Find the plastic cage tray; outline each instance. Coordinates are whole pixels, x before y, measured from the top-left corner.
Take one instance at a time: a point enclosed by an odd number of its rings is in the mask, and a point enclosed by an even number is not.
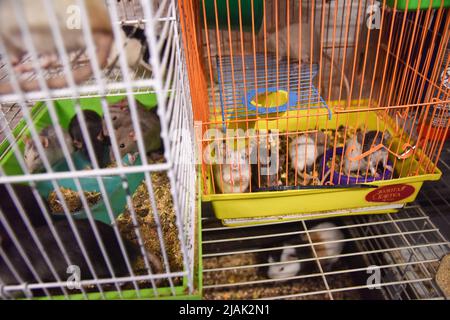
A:
[[[130,194],[132,196],[145,177],[143,172],[124,174],[124,179],[119,175],[104,176],[99,178],[102,180],[109,199],[113,217],[109,216],[104,198],[100,199],[100,201],[90,207],[90,211],[95,219],[103,222],[109,224],[113,223],[114,219],[123,212],[126,206],[126,197],[127,193],[123,186],[124,181]],[[84,191],[96,192],[100,192],[100,185],[95,177],[83,177],[78,179],[81,186]],[[35,183],[38,191],[44,199],[48,199],[50,193],[54,191],[51,181],[39,181]],[[83,170],[92,164],[82,156],[80,152],[76,152],[72,154],[72,159],[77,170]],[[57,179],[57,184],[61,187],[67,188],[73,190],[77,190],[76,183],[74,178],[68,178],[66,179]],[[64,158],[62,159],[53,166],[54,172],[67,172],[70,170]],[[74,218],[79,219],[87,218],[87,212],[83,209],[71,213]],[[56,219],[65,217],[64,212],[56,212],[52,214]],[[139,156],[134,165],[141,165],[142,163]],[[128,166],[127,157],[124,157],[123,162]]]
[[[249,118],[291,111],[313,108],[326,108],[331,118],[331,111],[312,82],[318,71],[318,65],[302,65],[299,69],[299,64],[294,62],[289,63],[285,58],[277,62],[275,55],[256,54],[244,56],[228,56],[216,57],[218,76],[218,82],[223,123],[225,130],[226,120],[236,120],[240,118]],[[260,96],[264,102],[256,101],[256,96]]]
[[[115,218],[126,209],[126,192],[123,186],[123,180],[120,174],[118,173],[113,175],[100,177],[105,186],[110,202],[112,212]],[[22,175],[23,173],[18,162],[7,140],[0,144],[0,164],[7,175]],[[66,131],[70,121],[75,114],[75,100],[71,99],[54,100],[54,108],[61,126]],[[47,106],[44,102],[39,102],[32,108],[33,122],[38,132],[52,123]],[[110,224],[112,222],[107,210],[103,196],[100,201],[90,207],[94,219]],[[132,195],[145,177],[143,171],[134,173],[124,174],[125,180],[127,182],[128,190]],[[102,115],[101,98],[81,98],[79,101],[81,109],[85,110],[87,109],[95,111]],[[28,133],[28,128],[23,118],[12,132],[16,137],[20,150],[24,150],[24,143],[23,139]],[[98,181],[94,176],[78,178],[83,190],[89,191],[100,192],[100,187]],[[134,94],[134,98],[147,108],[153,108],[156,104],[156,99],[155,95],[145,94]],[[36,183],[39,194],[46,200],[49,195],[54,189],[50,180],[44,180]],[[90,161],[84,159],[76,152],[72,154],[72,159],[76,170],[84,170]],[[71,189],[76,191],[75,178],[66,178],[64,179],[56,179],[58,186]],[[54,172],[69,172],[69,168],[65,160],[62,159],[52,167]],[[112,96],[107,98],[108,103],[112,104],[121,100],[126,96]],[[85,218],[87,213],[83,210],[71,213],[74,218]],[[64,216],[63,212],[52,214],[56,218]],[[138,158],[134,165],[138,166],[142,164],[140,159]]]

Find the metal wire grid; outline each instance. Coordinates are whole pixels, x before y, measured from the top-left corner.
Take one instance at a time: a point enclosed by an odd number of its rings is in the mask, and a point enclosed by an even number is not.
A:
[[[357,216],[339,219],[344,224],[336,227],[346,234],[344,250],[334,268],[325,272],[322,263],[329,257],[300,259],[299,262],[314,261],[319,268],[316,272],[285,279],[269,279],[257,270],[271,264],[265,261],[250,259],[251,255],[267,252],[274,248],[283,248],[283,238],[310,232],[313,225],[312,221],[266,224],[257,226],[229,228],[220,226],[211,218],[203,217],[203,226],[204,295],[210,299],[226,298],[277,299],[415,299],[431,298],[442,299],[444,296],[433,280],[438,263],[442,256],[450,251],[449,243],[443,236],[420,206],[414,205],[393,214]],[[366,282],[374,267],[380,270],[381,280],[380,289],[370,289],[371,283]]]
[[[106,93],[111,96],[123,94],[128,86],[126,82],[128,78],[135,93],[146,93],[155,92],[155,80],[152,71],[142,67],[127,68],[127,77],[119,62],[119,52],[123,52],[127,56],[126,48],[127,40],[119,40],[120,31],[115,34],[107,66],[99,71],[104,82]],[[178,4],[170,0],[152,1],[155,15],[152,20],[153,27],[157,31],[154,46],[159,50],[154,54],[162,56],[163,69],[170,68],[169,62],[171,53],[169,49],[173,44],[165,45],[166,39],[173,39],[174,37],[171,25],[177,23],[176,9]],[[72,72],[78,68],[91,64],[93,60],[88,45],[75,52],[66,52],[67,60],[63,58],[65,54],[61,54],[56,63],[49,69],[38,68],[21,75],[23,79],[30,81],[41,78],[47,80],[53,77]],[[27,101],[35,101],[71,97],[79,95],[86,97],[98,97],[99,93],[95,73],[90,78],[79,85],[76,92],[69,87],[60,89],[50,89],[51,95],[46,95],[44,90],[22,93]],[[117,12],[117,20],[113,20],[119,26],[133,26],[143,28],[149,20],[145,18],[143,8],[139,0],[122,1],[104,0],[111,4],[117,3],[114,7]],[[12,69],[8,68],[8,63],[5,52],[0,52],[0,82],[12,82]],[[0,103],[12,103],[21,99],[17,91],[10,94],[0,95]],[[31,63],[35,60],[31,54],[27,54],[22,60],[21,64]],[[83,28],[88,28],[87,19],[82,19]],[[98,64],[92,68],[99,68]],[[43,0],[46,5],[48,0]],[[47,8],[46,13],[50,14]]]
[[[450,187],[450,144],[448,141],[444,146],[441,157],[439,161],[439,167],[442,172],[442,178],[438,181],[434,183],[426,183],[422,189],[419,197],[416,201],[438,227],[444,236],[450,241],[450,219],[448,212],[450,205],[449,193]]]
[[[312,108],[328,108],[325,102],[319,94],[312,82],[314,77],[318,71],[318,67],[315,63],[312,68],[308,65],[302,65],[300,69],[297,62],[289,64],[286,59],[277,63],[275,55],[271,54],[256,54],[256,56],[251,55],[247,55],[243,57],[237,56],[222,56],[221,59],[217,55],[218,84],[220,97],[222,118],[224,121],[242,118],[259,116],[264,117],[272,113],[271,109],[278,109],[274,112],[281,112]],[[252,100],[251,93],[254,92],[254,96],[261,93],[261,89],[264,93],[266,89],[279,90],[284,90],[295,94],[295,98],[291,101],[285,102],[289,105],[285,107],[278,107],[266,108],[262,111],[258,111],[256,107],[251,109],[248,105]]]
[[[9,298],[11,292],[19,291],[29,298],[33,298],[32,289],[42,289],[47,297],[52,298],[49,289],[58,288],[66,299],[70,299],[70,294],[66,288],[66,282],[59,278],[26,215],[18,200],[20,196],[11,189],[9,183],[28,182],[32,188],[37,181],[49,180],[54,188],[79,245],[94,277],[93,280],[81,281],[81,293],[84,298],[89,299],[84,286],[91,286],[100,293],[100,297],[106,299],[103,284],[112,284],[120,297],[124,297],[120,284],[130,283],[136,291],[137,297],[141,297],[139,281],[150,281],[155,296],[159,295],[155,281],[159,279],[166,279],[169,283],[169,294],[176,295],[174,281],[175,277],[186,277],[189,294],[193,292],[195,201],[196,176],[192,146],[192,111],[189,90],[181,45],[180,31],[175,19],[177,14],[175,1],[162,1],[156,12],[151,2],[143,1],[141,3],[146,23],[146,35],[152,57],[156,57],[159,52],[155,24],[158,20],[158,16],[165,14],[162,36],[168,37],[170,46],[173,50],[166,50],[163,59],[151,59],[152,78],[145,80],[156,93],[158,101],[158,115],[161,120],[161,137],[164,145],[166,162],[157,164],[149,164],[145,155],[145,150],[134,98],[135,88],[132,77],[128,72],[124,54],[119,49],[119,64],[124,80],[119,83],[110,83],[104,77],[96,62],[91,35],[86,32],[87,53],[93,63],[93,79],[91,89],[95,89],[97,95],[103,97],[111,92],[109,84],[122,86],[125,90],[130,106],[133,127],[136,133],[140,156],[143,162],[141,166],[126,167],[122,164],[106,101],[102,98],[102,108],[111,140],[113,152],[117,162],[117,168],[99,169],[81,109],[77,100],[76,109],[93,166],[92,170],[76,171],[63,137],[62,130],[55,112],[53,98],[68,95],[77,99],[83,94],[85,86],[76,86],[71,77],[70,66],[67,54],[62,50],[61,55],[70,86],[63,93],[50,90],[45,84],[42,72],[38,73],[42,86],[42,91],[27,94],[17,89],[15,94],[10,97],[1,96],[2,100],[17,99],[17,103],[46,169],[44,174],[31,174],[27,169],[17,143],[12,131],[14,125],[8,122],[8,118],[2,116],[2,128],[12,151],[24,173],[23,175],[7,176],[2,167],[0,173],[0,183],[6,185],[13,200],[33,239],[40,247],[40,252],[53,272],[56,282],[44,283],[35,272],[36,283],[26,283],[20,280],[18,285],[4,285],[0,282],[2,298]],[[102,176],[117,175],[121,177],[123,182],[122,186],[127,193],[126,200],[135,227],[137,222],[125,174],[131,172],[143,172],[157,229],[158,237],[165,267],[163,273],[155,274],[151,270],[140,231],[136,228],[136,234],[148,275],[139,276],[134,273],[120,237],[117,224],[113,224],[114,231],[120,243],[123,256],[127,263],[130,276],[120,278],[115,276],[108,279],[98,279],[90,261],[68,208],[66,201],[59,190],[57,179],[66,178],[74,178],[81,201],[111,274],[115,275],[110,261],[104,250],[105,245],[99,235],[90,208],[81,187],[79,179],[83,177],[95,177],[100,188],[102,199],[105,203],[110,219],[115,220]],[[171,195],[176,216],[176,227],[180,243],[184,271],[176,272],[170,270],[157,208],[158,200],[149,173],[165,171],[170,182]],[[39,138],[26,102],[30,99],[45,98],[51,119],[70,171],[66,172],[54,172],[51,167]],[[70,264],[67,254],[59,236],[52,225],[50,215],[36,190],[32,191],[66,260]],[[22,245],[5,219],[4,214],[0,211],[0,221],[19,250],[29,269],[34,272],[32,264],[22,249]],[[117,7],[109,5],[108,11],[113,21],[118,21]],[[61,32],[53,25],[56,43],[61,42]],[[45,8],[51,16],[51,1],[45,0]],[[119,39],[119,25],[113,26],[115,38]],[[9,261],[3,249],[0,254],[4,261]],[[86,21],[86,12],[82,10],[83,21]],[[11,65],[7,64],[6,68],[11,69]],[[168,92],[172,93],[167,100]],[[166,7],[167,11],[159,10]],[[120,42],[118,48],[122,47]]]

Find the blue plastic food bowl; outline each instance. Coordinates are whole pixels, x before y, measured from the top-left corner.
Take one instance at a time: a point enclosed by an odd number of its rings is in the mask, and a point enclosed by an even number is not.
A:
[[[109,200],[114,218],[115,218],[124,211],[126,204],[126,192],[122,185],[122,178],[118,175],[112,176],[104,176],[100,177],[103,181]],[[94,219],[110,224],[114,221],[111,221],[102,196],[100,201],[90,207]],[[84,177],[78,178],[83,190],[90,192],[100,192],[100,187],[95,177]],[[145,178],[144,173],[125,174],[131,196],[137,188]],[[43,198],[48,199],[50,193],[54,191],[53,184],[49,181],[38,181],[36,185],[39,193]],[[79,152],[75,152],[72,156],[75,165],[77,169],[83,169],[91,163]],[[77,190],[73,177],[65,179],[57,179],[57,184],[61,187]],[[53,166],[54,171],[59,172],[66,172],[70,171],[65,160],[63,159]],[[87,212],[82,210],[71,213],[74,218],[79,219],[87,218]],[[64,212],[53,213],[54,218],[65,218]],[[140,157],[137,157],[135,165],[139,165],[142,163]]]
[[[333,184],[338,185],[338,184],[343,185],[350,184],[365,183],[382,180],[388,180],[392,178],[392,171],[388,169],[384,170],[384,175],[377,177],[377,178],[369,176],[367,178],[361,175],[357,177],[347,176],[343,174],[339,175],[339,170],[335,170],[333,174]],[[330,169],[326,163],[333,158],[333,148],[326,152],[323,165],[325,168],[324,172],[327,173]],[[337,147],[336,150],[336,156],[341,156],[343,153],[343,147]],[[392,162],[388,160],[388,164],[392,166]]]

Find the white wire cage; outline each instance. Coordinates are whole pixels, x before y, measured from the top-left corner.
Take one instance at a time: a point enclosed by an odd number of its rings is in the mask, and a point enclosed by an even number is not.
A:
[[[5,299],[23,297],[29,298],[104,299],[177,296],[198,294],[195,272],[199,269],[196,260],[196,175],[192,142],[193,129],[192,111],[177,10],[177,2],[173,0],[149,1],[55,1],[51,0],[33,1],[1,1],[1,11],[8,14],[8,21],[2,20],[1,29],[17,32],[0,36],[0,83],[1,125],[0,184],[5,201],[0,210],[0,296]],[[102,119],[101,129],[109,150],[106,155],[109,165],[103,165],[95,146],[97,137],[93,136],[86,110],[94,110]],[[73,152],[75,146],[67,138],[69,126],[73,119],[79,126],[87,165],[79,166]],[[42,170],[32,171],[24,156],[27,143],[32,143],[35,152],[33,161],[40,163]],[[121,152],[120,129],[132,130],[133,137],[121,137],[134,146],[133,150],[125,155]],[[111,106],[119,101],[129,121],[116,124]],[[79,29],[72,30],[65,24],[69,15],[78,19]],[[152,136],[148,136],[147,116],[158,120]],[[48,127],[53,133],[53,146],[49,149],[43,133]],[[160,149],[149,153],[148,139],[160,140]],[[28,15],[39,7],[45,22]],[[19,55],[11,41],[25,46]],[[107,17],[102,29],[95,29],[102,17]],[[106,59],[102,55],[102,41],[106,42]],[[81,78],[77,74],[80,70],[89,71]],[[63,162],[65,166],[56,168],[54,164]],[[41,190],[45,184],[49,189],[51,193]],[[55,78],[64,80],[55,86]],[[90,184],[96,191],[85,189]],[[68,191],[67,180],[73,188]]]

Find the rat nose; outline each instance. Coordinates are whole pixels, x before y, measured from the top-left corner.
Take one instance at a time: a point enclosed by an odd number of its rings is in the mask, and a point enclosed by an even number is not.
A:
[[[232,170],[238,170],[239,168],[239,164],[237,163],[232,163],[231,166]]]

